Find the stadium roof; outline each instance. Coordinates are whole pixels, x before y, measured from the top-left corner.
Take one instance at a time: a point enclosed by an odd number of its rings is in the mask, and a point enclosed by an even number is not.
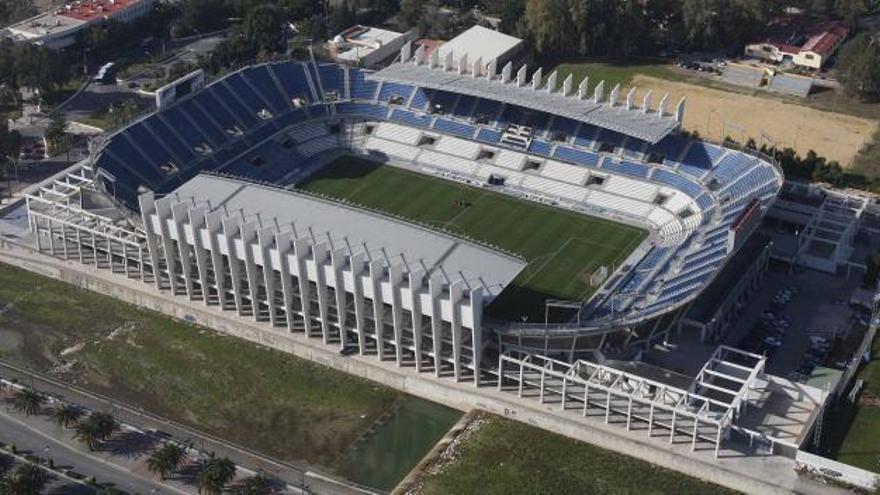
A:
[[[396,82],[479,97],[498,101],[569,118],[578,121],[608,129],[652,143],[658,142],[678,127],[679,123],[674,117],[659,117],[656,111],[644,112],[640,109],[627,110],[625,105],[618,104],[613,107],[606,102],[596,102],[592,99],[582,99],[572,96],[565,96],[560,92],[549,92],[543,88],[536,90],[530,84],[520,87],[513,81],[504,84],[498,78],[474,77],[469,73],[462,74],[455,70],[445,70],[441,67],[431,68],[430,64],[417,64],[409,62],[398,62],[367,76],[372,79]]]
[[[238,213],[247,218],[258,219],[263,226],[277,226],[283,230],[293,229],[299,237],[312,236],[317,242],[328,242],[335,249],[348,247],[354,254],[366,251],[372,259],[384,257],[389,265],[403,264],[413,270],[423,268],[430,272],[439,268],[449,281],[466,280],[472,288],[482,284],[492,296],[499,294],[526,266],[525,262],[510,255],[410,223],[350,206],[300,193],[252,183],[236,179],[202,174],[183,184],[171,194],[182,200],[194,199],[197,203],[206,202],[212,212],[221,209],[227,212]]]
[[[479,56],[486,63],[492,60],[501,58],[524,43],[521,39],[481,26],[475,25],[446,43],[439,48],[439,57],[444,57],[450,52],[459,56],[466,53],[469,60],[476,60]]]

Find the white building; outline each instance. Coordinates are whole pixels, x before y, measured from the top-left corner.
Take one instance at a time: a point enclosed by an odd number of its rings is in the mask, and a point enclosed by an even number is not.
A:
[[[293,192],[222,177],[200,175],[159,200],[150,193],[141,196],[140,203],[150,264],[158,268],[155,279],[159,287],[282,327],[365,353],[445,374],[476,381],[484,340],[481,325],[482,309],[526,266],[523,260],[431,230],[363,210]]]
[[[443,60],[450,52],[457,59],[464,55],[472,62],[479,60],[482,66],[482,70],[486,72],[488,64],[494,60],[499,68],[512,61],[516,66],[518,60],[525,54],[525,45],[523,40],[479,25],[475,25],[438,48],[439,54],[439,60]]]
[[[69,3],[52,11],[43,13],[8,27],[7,31],[14,40],[31,42],[55,49],[60,49],[74,44],[79,33],[94,24],[107,21],[129,22],[151,12],[156,4],[156,0],[86,0]]]
[[[337,61],[346,64],[367,67],[372,67],[397,54],[401,47],[413,38],[411,32],[403,33],[372,27],[358,25],[347,29],[336,36],[327,44]]]

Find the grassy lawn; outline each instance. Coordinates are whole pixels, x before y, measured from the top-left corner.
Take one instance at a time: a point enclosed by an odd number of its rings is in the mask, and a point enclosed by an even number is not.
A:
[[[437,473],[428,475],[424,480],[424,495],[452,494],[480,494],[485,495],[518,493],[563,495],[568,494],[641,495],[666,494],[689,495],[732,494],[736,492],[625,456],[514,421],[491,417],[457,447],[458,454]]]
[[[53,369],[61,378],[284,459],[308,462],[336,470],[344,460],[346,449],[402,396],[397,392],[374,383],[282,353],[177,320],[0,263],[0,351],[4,357],[40,370]]]
[[[304,189],[342,199],[404,217],[496,245],[521,255],[528,261],[528,266],[489,308],[490,314],[511,319],[527,314],[532,321],[543,317],[543,300],[547,298],[576,299],[588,296],[592,292],[588,278],[601,265],[617,266],[644,238],[645,232],[637,228],[505,196],[501,194],[351,157],[344,157],[322,169],[303,185]],[[461,199],[469,206],[461,207],[455,204]]]
[[[676,71],[673,66],[665,59],[636,59],[625,60],[597,61],[587,61],[576,59],[565,59],[549,61],[542,63],[546,70],[545,77],[555,70],[559,72],[556,84],[560,85],[569,74],[573,74],[573,88],[577,87],[585,77],[589,77],[589,93],[591,94],[599,82],[604,80],[606,97],[616,84],[620,84],[622,89],[626,88],[636,75],[644,75],[673,81],[694,82],[703,80],[698,77],[688,77]]]
[[[868,470],[880,473],[880,406],[867,404],[857,404],[836,410],[826,423],[828,430],[824,435],[830,445],[832,458]],[[865,381],[865,386],[860,395],[860,400],[880,398],[880,339],[875,339],[872,348],[872,360],[859,371],[859,378]]]

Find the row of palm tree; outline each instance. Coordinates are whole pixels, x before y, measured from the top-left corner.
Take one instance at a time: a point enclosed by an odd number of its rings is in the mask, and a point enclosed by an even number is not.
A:
[[[202,469],[198,474],[196,480],[199,493],[205,495],[221,495],[226,485],[234,478],[236,470],[235,464],[226,457],[216,457],[212,452],[205,462]]]
[[[161,448],[155,449],[147,460],[147,467],[150,472],[154,474],[158,474],[162,480],[166,479],[181,467],[186,458],[186,451],[184,447],[175,443],[165,443]]]
[[[77,423],[75,427],[75,437],[79,440],[86,444],[89,450],[93,451],[97,449],[101,442],[106,441],[115,432],[119,429],[119,425],[111,414],[103,412],[93,412],[85,419]]]
[[[94,412],[90,414],[83,420],[83,411],[75,405],[69,404],[57,404],[49,413],[50,417],[59,428],[75,428],[75,437],[87,445],[90,450],[95,450],[102,442],[107,440],[118,428],[118,424],[111,414],[103,412]],[[46,396],[32,389],[25,388],[17,391],[13,398],[13,407],[19,412],[29,416],[36,415],[42,413],[47,400]]]
[[[28,463],[20,466],[12,473],[0,479],[0,495],[37,495],[41,493],[48,481],[48,477],[46,472],[38,466]]]

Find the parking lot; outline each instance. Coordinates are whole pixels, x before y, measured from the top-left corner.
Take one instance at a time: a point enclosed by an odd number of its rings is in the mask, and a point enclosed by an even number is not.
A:
[[[792,274],[771,271],[734,326],[728,331],[723,343],[768,356],[767,372],[797,381],[805,381],[816,367],[843,365],[852,340],[852,333],[858,333],[862,312],[849,306],[850,294],[859,287],[859,280],[850,280],[814,271],[799,269]]]

